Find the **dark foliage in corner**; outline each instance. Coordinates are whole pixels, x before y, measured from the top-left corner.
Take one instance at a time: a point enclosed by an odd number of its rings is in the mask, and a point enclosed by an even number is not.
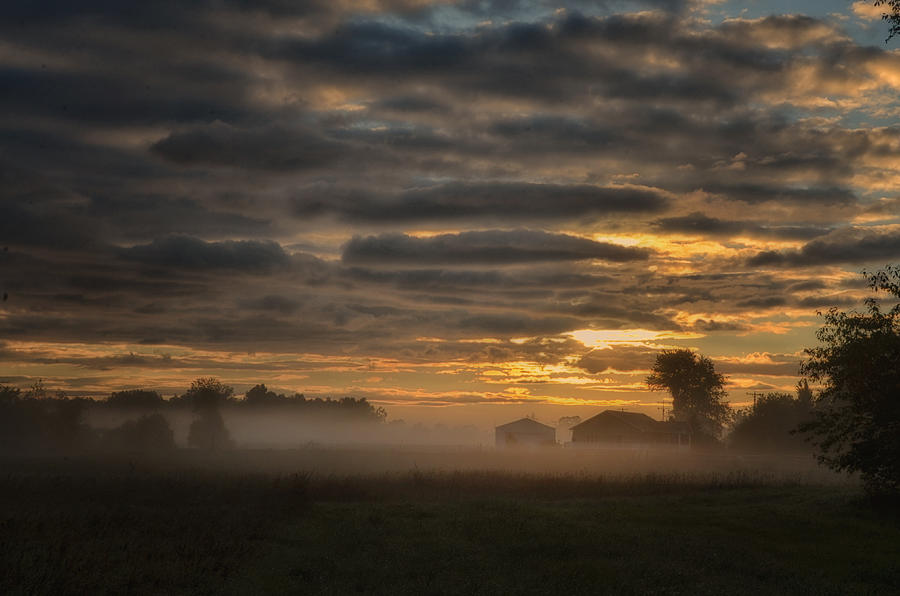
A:
[[[811,380],[822,384],[823,388],[817,399],[813,420],[800,428],[810,434],[820,461],[837,470],[860,473],[868,489],[873,492],[900,492],[900,302],[885,312],[875,297],[865,300],[866,311],[862,313],[854,311],[844,312],[833,308],[824,314],[825,325],[816,333],[821,345],[805,350],[808,357],[800,371]],[[900,300],[900,267],[890,266],[871,274],[865,274],[873,291],[887,292],[894,300]]]
[[[874,6],[879,7],[883,7],[887,12],[882,13],[882,19],[890,25],[888,36],[885,41],[885,44],[895,36],[900,33],[900,0],[874,0]]]

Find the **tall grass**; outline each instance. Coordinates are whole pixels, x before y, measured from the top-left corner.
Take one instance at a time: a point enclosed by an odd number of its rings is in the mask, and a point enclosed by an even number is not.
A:
[[[371,509],[402,502],[432,510],[439,516],[480,510],[480,503],[523,503],[522,507],[566,511],[570,503],[649,499],[652,507],[668,498],[689,499],[760,492],[770,496],[781,489],[817,494],[827,488],[802,473],[766,470],[609,472],[563,471],[544,473],[523,470],[420,468],[388,471],[356,462],[355,472],[345,472],[346,466],[305,467],[310,458],[285,459],[272,466],[268,452],[235,454],[214,458],[185,452],[177,459],[82,458],[0,459],[0,594],[213,594],[222,592],[254,562],[262,545],[270,545],[282,528],[300,520],[315,520],[332,506],[352,516]]]

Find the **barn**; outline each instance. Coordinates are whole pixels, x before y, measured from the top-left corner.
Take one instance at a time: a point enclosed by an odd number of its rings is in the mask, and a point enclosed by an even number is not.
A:
[[[495,428],[495,439],[497,447],[518,446],[543,446],[556,444],[556,429],[529,418],[523,418]]]
[[[577,446],[625,446],[640,447],[651,446],[688,448],[691,444],[691,428],[686,422],[658,421],[642,413],[606,410],[572,427],[572,443]]]

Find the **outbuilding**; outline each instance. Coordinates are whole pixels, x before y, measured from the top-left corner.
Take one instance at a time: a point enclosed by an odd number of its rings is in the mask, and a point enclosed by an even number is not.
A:
[[[523,418],[495,428],[495,439],[497,447],[520,446],[541,446],[554,445],[556,441],[556,429],[530,418]]]
[[[599,414],[572,427],[572,444],[582,446],[626,446],[641,447],[645,446],[686,447],[691,446],[691,428],[686,422],[659,421],[641,413],[610,410],[605,410]]]

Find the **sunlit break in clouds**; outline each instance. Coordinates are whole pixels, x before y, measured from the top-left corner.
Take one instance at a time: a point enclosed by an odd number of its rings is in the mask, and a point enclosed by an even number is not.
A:
[[[364,2],[262,2],[18,3],[0,15],[0,178],[0,383],[27,388],[41,378],[50,389],[97,397],[131,387],[181,394],[197,376],[215,376],[242,393],[259,382],[281,392],[327,397],[364,397],[407,421],[494,423],[531,413],[549,420],[618,405],[657,416],[661,397],[643,384],[657,353],[668,348],[696,348],[728,376],[731,403],[746,403],[750,391],[792,391],[803,349],[813,344],[818,310],[856,306],[867,293],[860,272],[900,258],[900,101],[900,52],[885,44],[880,12],[863,2],[795,2],[787,15],[782,4],[673,0],[596,2],[383,0]]]

